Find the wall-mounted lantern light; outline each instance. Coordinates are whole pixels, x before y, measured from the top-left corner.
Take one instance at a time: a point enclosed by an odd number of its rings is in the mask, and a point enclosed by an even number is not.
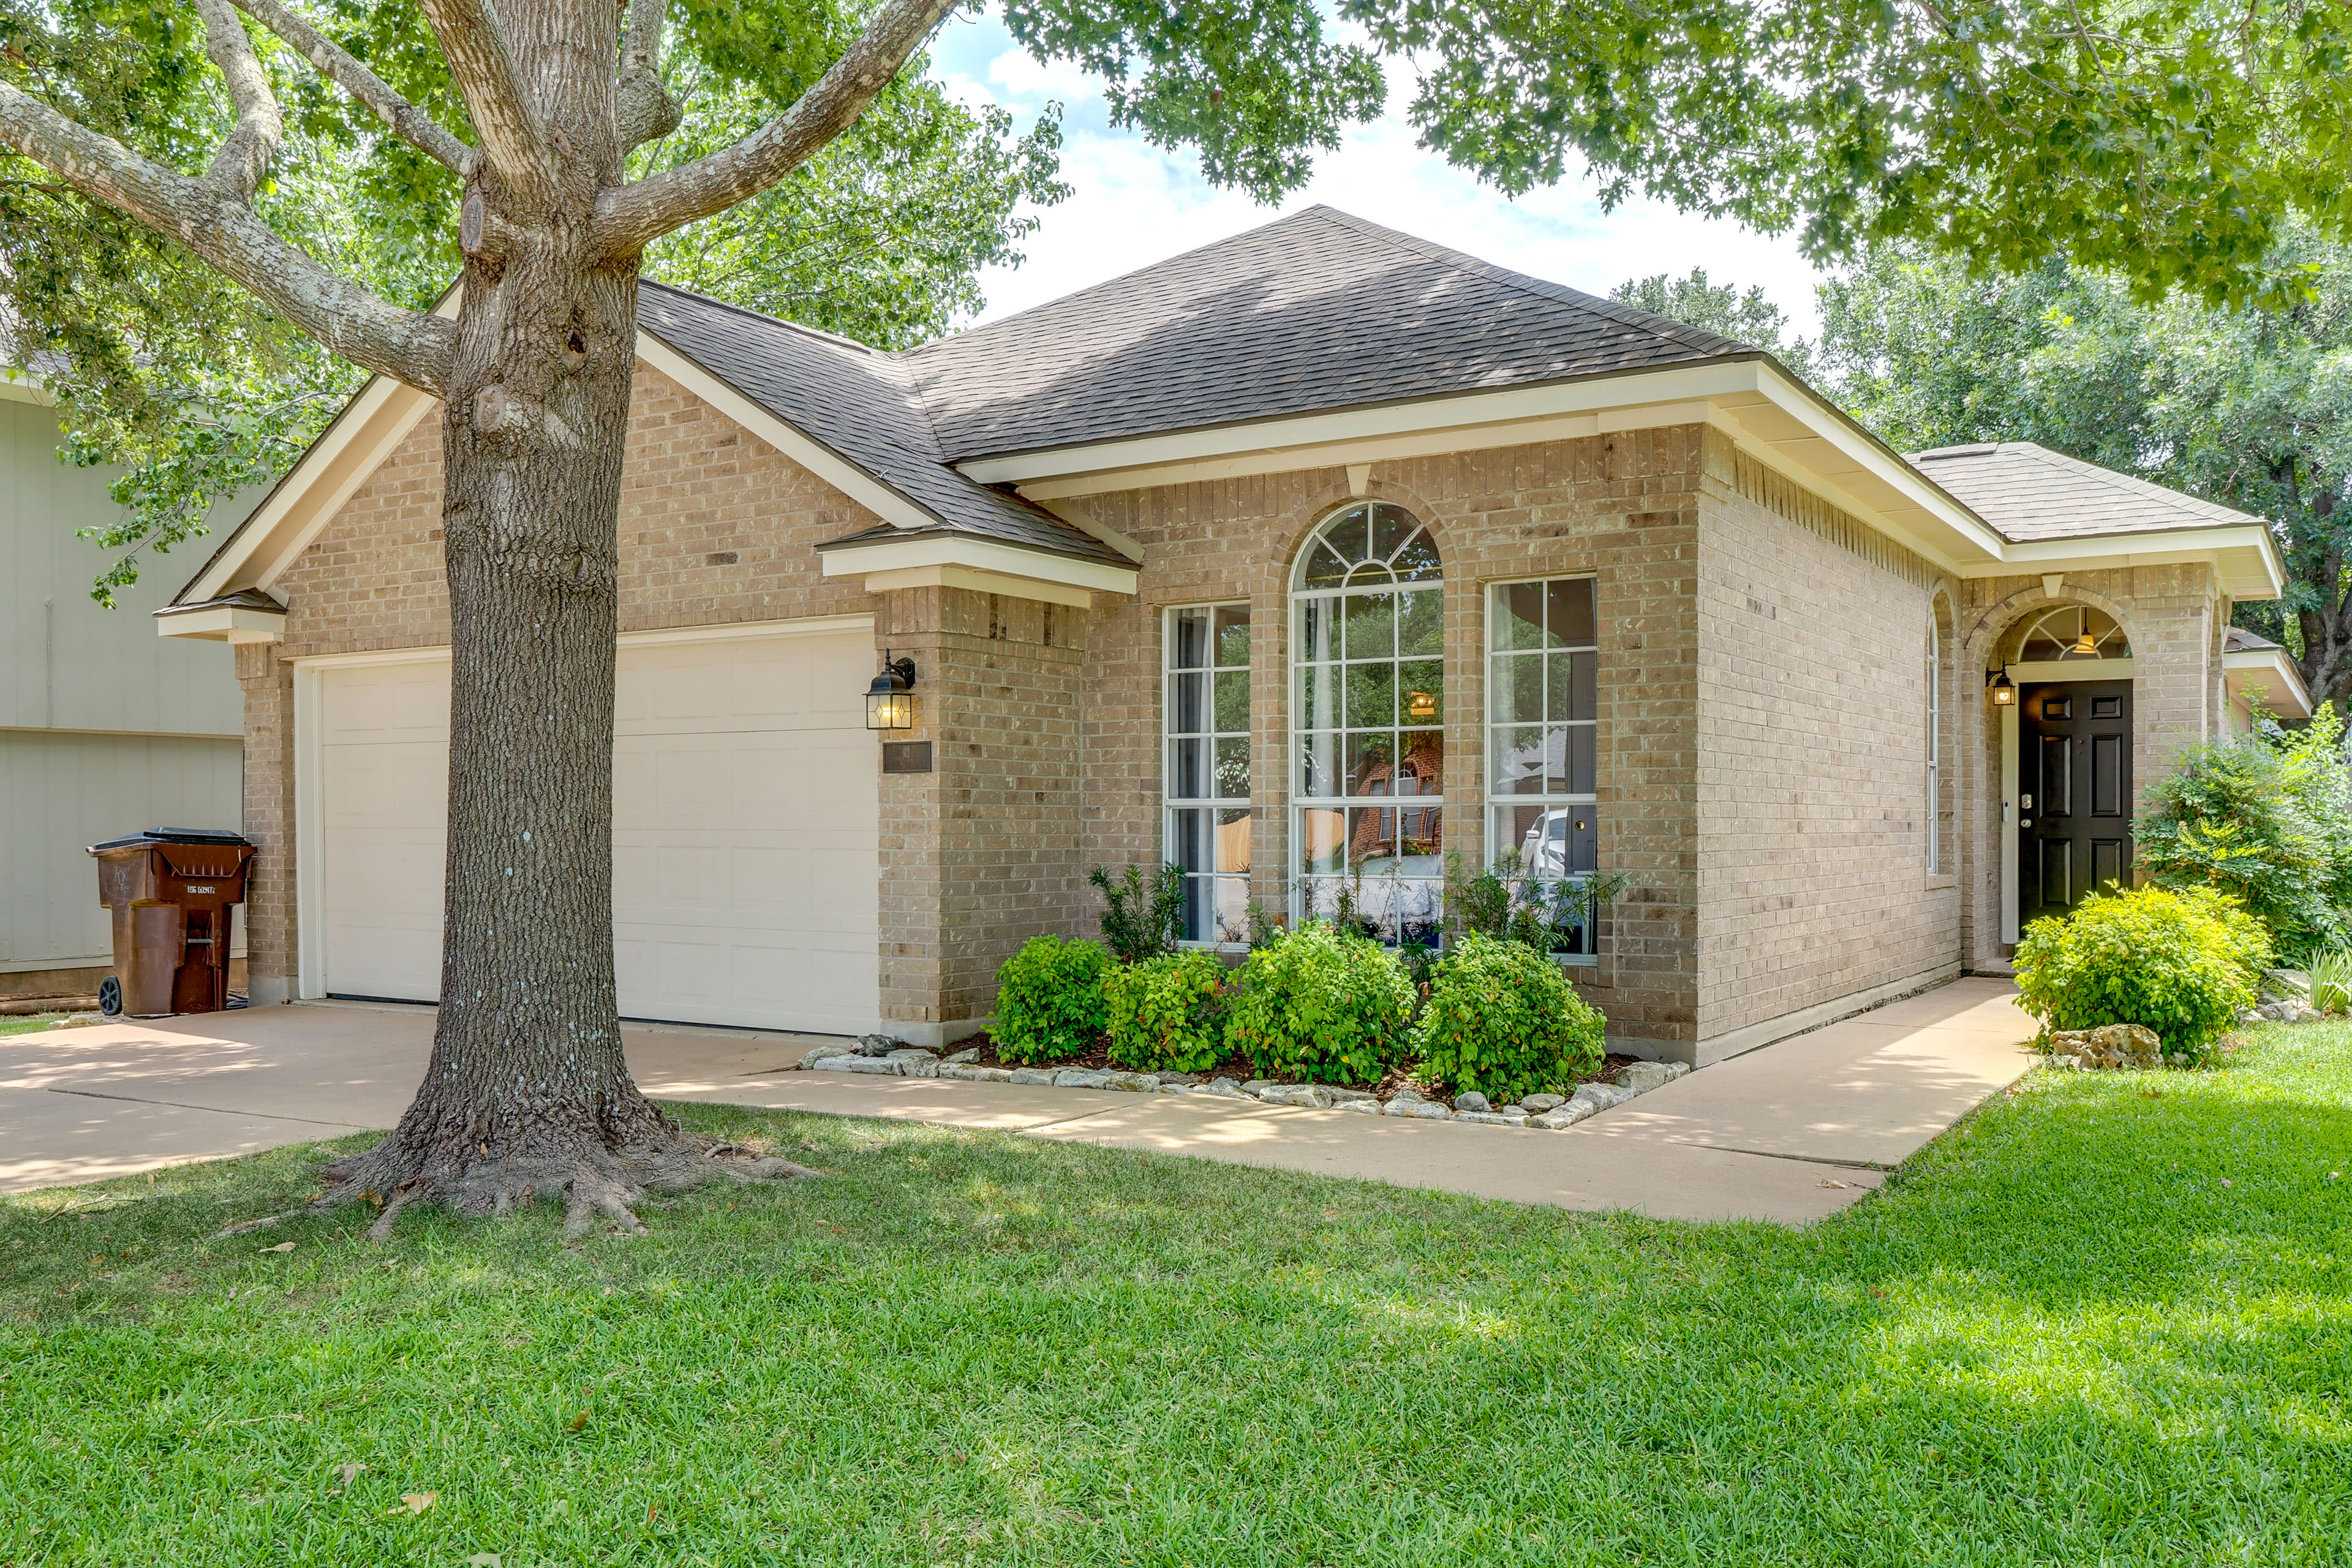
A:
[[[866,694],[866,728],[878,731],[912,729],[914,722],[914,703],[911,691],[916,680],[916,666],[910,657],[890,658],[887,656],[881,671],[873,679]]]
[[[1988,684],[1992,704],[1996,707],[2010,707],[2015,705],[2017,699],[2017,690],[2004,670],[1996,670],[1988,676]]]

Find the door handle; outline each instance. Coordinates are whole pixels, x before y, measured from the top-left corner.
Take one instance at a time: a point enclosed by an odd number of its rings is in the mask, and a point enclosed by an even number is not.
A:
[[[2032,819],[2028,818],[2022,818],[2020,823],[2021,828],[2031,828],[2033,825]]]

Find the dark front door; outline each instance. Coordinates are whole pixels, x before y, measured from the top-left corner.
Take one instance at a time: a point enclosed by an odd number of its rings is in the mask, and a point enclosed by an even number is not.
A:
[[[2130,688],[2128,680],[2026,686],[2022,689],[2019,799],[2021,925],[2045,915],[2066,913],[2095,889],[2126,877],[2132,855],[2129,829],[2132,803]]]

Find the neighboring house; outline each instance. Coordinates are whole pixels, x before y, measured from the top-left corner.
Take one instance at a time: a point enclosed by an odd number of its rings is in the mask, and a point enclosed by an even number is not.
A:
[[[88,994],[111,967],[110,931],[87,846],[152,826],[237,827],[241,813],[242,700],[226,650],[159,637],[149,612],[164,603],[181,571],[154,559],[110,612],[89,597],[92,581],[108,558],[75,531],[119,518],[104,473],[61,465],[59,428],[37,382],[0,378],[0,994]]]
[[[1755,349],[1318,208],[908,353],[883,353],[647,283],[622,511],[615,898],[621,1009],[631,1016],[954,1039],[984,1025],[998,963],[1032,933],[1092,930],[1088,868],[1174,858],[1193,873],[1192,937],[1237,935],[1252,904],[1297,920],[1362,874],[1361,903],[1405,939],[1431,934],[1444,864],[1519,848],[1545,866],[1628,876],[1573,972],[1621,1048],[1706,1062],[1969,969],[2002,969],[2021,913],[2074,901],[2125,863],[2131,784],[2225,723],[2223,640],[2233,602],[2279,594],[2281,561],[2261,521],[2010,447],[1903,458]],[[251,919],[256,996],[433,997],[437,980],[447,676],[436,405],[378,380],[163,614],[167,633],[237,641],[248,750],[247,831],[263,845]],[[863,694],[886,654],[915,662],[913,728],[879,737],[863,729]],[[2019,813],[2063,773],[2066,815]],[[1997,707],[1988,684],[2004,668],[2022,701]]]

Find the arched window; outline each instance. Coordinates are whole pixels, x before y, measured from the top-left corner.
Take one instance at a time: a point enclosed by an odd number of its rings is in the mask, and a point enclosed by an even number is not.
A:
[[[1442,571],[1434,542],[1410,512],[1382,502],[1348,506],[1323,523],[1300,556],[1294,580],[1294,733],[1297,736],[1293,788],[1293,914],[1332,916],[1348,905],[1391,942],[1438,942],[1445,842]]]
[[[2016,661],[2023,663],[2123,658],[2131,657],[2131,650],[2121,626],[2107,614],[2083,604],[2063,604],[2045,609],[2029,622]]]

